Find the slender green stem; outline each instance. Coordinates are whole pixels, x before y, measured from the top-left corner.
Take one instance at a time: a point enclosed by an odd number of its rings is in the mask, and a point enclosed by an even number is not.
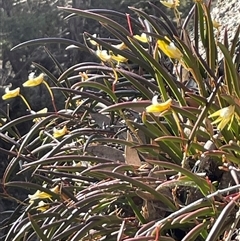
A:
[[[57,109],[55,103],[54,96],[51,89],[46,81],[41,82],[45,85],[48,90],[51,97],[52,102],[54,109],[54,110],[57,114]]]
[[[19,96],[23,101],[26,105],[30,112],[31,108],[29,104],[26,99],[25,99],[23,95],[19,94]]]

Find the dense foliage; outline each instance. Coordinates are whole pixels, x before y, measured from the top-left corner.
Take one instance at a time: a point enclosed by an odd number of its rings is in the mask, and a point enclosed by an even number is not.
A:
[[[55,65],[57,76],[48,70],[47,66],[35,64],[38,73],[32,73],[22,87],[7,89],[2,97],[4,101],[17,98],[27,107],[29,113],[12,121],[7,114],[1,120],[2,126],[0,130],[1,138],[11,145],[10,149],[1,148],[1,151],[8,154],[10,161],[3,177],[3,193],[1,197],[7,199],[16,199],[10,194],[12,187],[26,189],[29,193],[25,200],[16,200],[19,205],[2,224],[6,241],[33,240],[37,237],[41,240],[162,240],[168,241],[183,240],[234,240],[238,232],[239,220],[239,143],[240,139],[239,130],[240,104],[239,71],[240,63],[238,39],[240,27],[230,45],[225,31],[224,43],[217,42],[218,24],[211,19],[209,6],[201,1],[196,1],[187,18],[183,21],[179,12],[179,1],[161,1],[164,5],[173,11],[175,21],[171,21],[161,9],[152,3],[148,3],[150,14],[138,8],[130,7],[131,12],[127,14],[112,10],[100,9],[84,10],[67,7],[58,7],[68,20],[79,17],[96,21],[101,29],[96,36],[94,32],[83,32],[83,41],[52,37],[31,40],[15,46],[13,52],[28,46],[45,45],[55,43],[66,46],[66,51],[76,51],[80,55],[84,52],[95,56],[96,62],[81,62],[70,67],[62,66],[48,49],[48,55]],[[46,89],[51,101],[52,111],[41,110],[32,104],[22,92],[22,88],[27,91],[41,86]],[[21,134],[18,127],[27,122],[32,123],[29,132]],[[193,36],[188,35],[188,27],[191,22],[193,29]],[[16,180],[16,176],[25,176],[22,181]],[[61,100],[56,97],[56,93],[61,93]],[[59,108],[59,99],[65,107]],[[103,35],[107,31],[107,36]]]

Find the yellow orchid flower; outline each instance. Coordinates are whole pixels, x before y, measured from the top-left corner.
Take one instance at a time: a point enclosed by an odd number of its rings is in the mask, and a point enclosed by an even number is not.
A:
[[[123,50],[129,48],[125,45],[126,44],[122,42],[122,43],[115,45],[111,45],[114,47],[120,50]]]
[[[54,97],[51,89],[47,82],[45,80],[45,74],[43,73],[42,72],[39,76],[35,77],[34,73],[30,73],[29,75],[29,79],[24,83],[23,84],[24,87],[33,87],[37,86],[41,84],[44,84],[46,87],[51,97],[53,106],[55,111],[56,113],[57,111],[57,109],[55,103]]]
[[[37,210],[43,212],[47,210],[48,208],[49,210],[49,205],[43,201],[41,201],[38,203]]]
[[[231,127],[231,125],[233,121],[235,113],[235,106],[231,105],[227,107],[225,107],[219,110],[208,116],[210,118],[214,117],[218,117],[214,122],[213,120],[212,124],[216,124],[218,123],[217,129],[220,130],[221,130],[230,122],[229,126],[228,127],[228,131]]]
[[[29,79],[24,83],[23,84],[24,87],[32,87],[37,86],[44,82],[44,76],[45,76],[42,72],[39,76],[35,77],[34,78],[34,74],[32,72],[29,76]]]
[[[180,0],[163,0],[165,1],[160,1],[163,5],[169,8],[175,8],[179,6],[180,4]]]
[[[108,54],[107,50],[102,50],[98,49],[97,51],[96,49],[96,54],[103,62],[107,62],[111,61],[112,57],[112,56]]]
[[[111,51],[109,55],[107,51],[108,50],[97,50],[96,53],[99,58],[104,62],[111,62],[109,61],[113,60],[119,63],[122,62],[120,63],[127,62],[128,60],[128,59],[118,54],[119,55],[114,55]]]
[[[164,38],[167,40],[158,40],[157,43],[160,50],[166,55],[170,58],[176,59],[179,60],[181,59],[183,55],[180,50],[176,47],[174,43],[169,41],[167,37]]]
[[[8,88],[5,89],[5,93],[2,97],[3,100],[5,100],[9,99],[14,98],[20,95],[20,89],[19,87],[17,88],[12,90],[8,90],[10,89]]]
[[[213,27],[217,29],[218,29],[222,26],[218,21],[214,20],[212,20]]]
[[[33,114],[42,113],[47,113],[48,109],[46,108],[44,108],[36,112],[32,111],[31,113]],[[39,117],[41,118],[37,118],[33,119],[33,122],[37,123],[46,117]]]
[[[43,192],[39,190],[37,190],[33,195],[29,195],[28,194],[29,200],[30,198],[29,203],[33,203],[35,200],[42,199],[49,199],[51,200],[52,195],[49,194],[45,192]],[[56,186],[55,187],[50,189],[50,191],[54,193],[59,194],[59,187],[58,185]]]
[[[148,43],[148,38],[146,34],[144,33],[142,33],[140,37],[140,35],[134,35],[133,37],[137,40],[144,43]]]
[[[5,100],[17,97],[18,95],[21,98],[26,105],[29,111],[30,109],[31,111],[31,108],[27,101],[24,97],[24,96],[20,94],[20,87],[17,88],[13,90],[9,90],[9,88],[8,86],[5,90],[5,94],[2,97],[3,100]]]
[[[96,41],[91,39],[91,38],[86,39],[89,40],[90,43],[94,46],[98,46],[99,45]],[[97,38],[97,34],[95,34],[91,35],[95,38]]]
[[[35,201],[33,200],[42,199],[51,199],[52,196],[50,194],[43,192],[39,190],[37,190],[33,195],[29,195],[28,194],[29,200],[30,198],[29,203],[33,203]]]
[[[158,97],[159,96],[154,96],[152,99],[152,104],[150,106],[146,107],[146,112],[149,113],[160,114],[165,111],[169,109],[170,108],[172,103],[172,99],[168,99],[168,100],[162,103],[159,103],[157,99]]]
[[[119,55],[115,55],[113,53],[111,56],[113,60],[114,60],[119,63],[123,63],[128,61],[128,59],[118,54]]]
[[[63,136],[68,133],[67,127],[65,125],[62,129],[58,129],[54,127],[53,130],[53,136],[54,138],[58,138]]]

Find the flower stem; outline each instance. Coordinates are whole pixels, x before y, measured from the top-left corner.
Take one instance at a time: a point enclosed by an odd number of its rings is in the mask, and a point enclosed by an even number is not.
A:
[[[29,111],[31,110],[31,108],[29,104],[26,99],[25,99],[23,95],[19,94],[19,98],[20,96],[21,98],[26,105]]]
[[[54,109],[55,112],[57,113],[58,112],[55,104],[54,96],[51,89],[46,81],[41,82],[45,85],[48,90],[51,97],[52,102]]]

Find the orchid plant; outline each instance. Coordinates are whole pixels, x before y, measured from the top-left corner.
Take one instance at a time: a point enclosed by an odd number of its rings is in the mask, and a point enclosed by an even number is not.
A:
[[[53,76],[44,66],[38,66],[41,71],[39,77],[31,76],[22,86],[31,87],[43,84],[47,87],[55,107],[53,90],[62,92],[65,97],[65,108],[54,112],[42,111],[14,120],[4,122],[0,128],[2,136],[12,145],[11,151],[5,150],[11,159],[3,177],[4,195],[9,196],[7,187],[17,186],[28,190],[35,189],[35,193],[20,202],[24,210],[14,221],[11,217],[5,240],[29,240],[36,236],[43,240],[126,240],[164,240],[175,241],[180,240],[191,241],[230,240],[238,230],[239,222],[239,207],[240,131],[239,127],[240,105],[239,70],[240,62],[238,47],[239,26],[230,46],[226,32],[223,43],[218,41],[218,34],[224,27],[216,24],[210,15],[210,5],[200,1],[194,1],[193,9],[183,22],[178,9],[182,6],[180,0],[159,1],[159,6],[149,3],[149,7],[155,15],[151,15],[138,8],[130,7],[130,14],[125,14],[110,10],[91,9],[87,10],[59,7],[59,10],[70,14],[66,19],[79,16],[97,21],[109,32],[111,37],[107,38],[88,33],[83,33],[84,41],[80,43],[67,39],[61,39],[61,43],[67,45],[66,51],[85,51],[97,58],[96,62],[78,63],[67,69],[63,70],[56,64],[61,73],[58,77]],[[35,121],[27,134],[18,139],[14,132],[18,125],[29,120]],[[15,49],[34,44],[54,42],[57,38],[43,38],[20,44]],[[9,90],[1,97],[5,100],[22,96],[18,87],[14,90]],[[160,5],[175,11],[176,20],[169,19]],[[16,174],[26,174],[25,183],[11,180]],[[193,36],[188,34],[188,22],[193,23]],[[56,85],[50,87],[46,81],[47,75]],[[112,16],[117,16],[125,23],[120,25]],[[219,52],[224,57],[219,64]],[[17,166],[21,161],[20,170],[16,173]]]

